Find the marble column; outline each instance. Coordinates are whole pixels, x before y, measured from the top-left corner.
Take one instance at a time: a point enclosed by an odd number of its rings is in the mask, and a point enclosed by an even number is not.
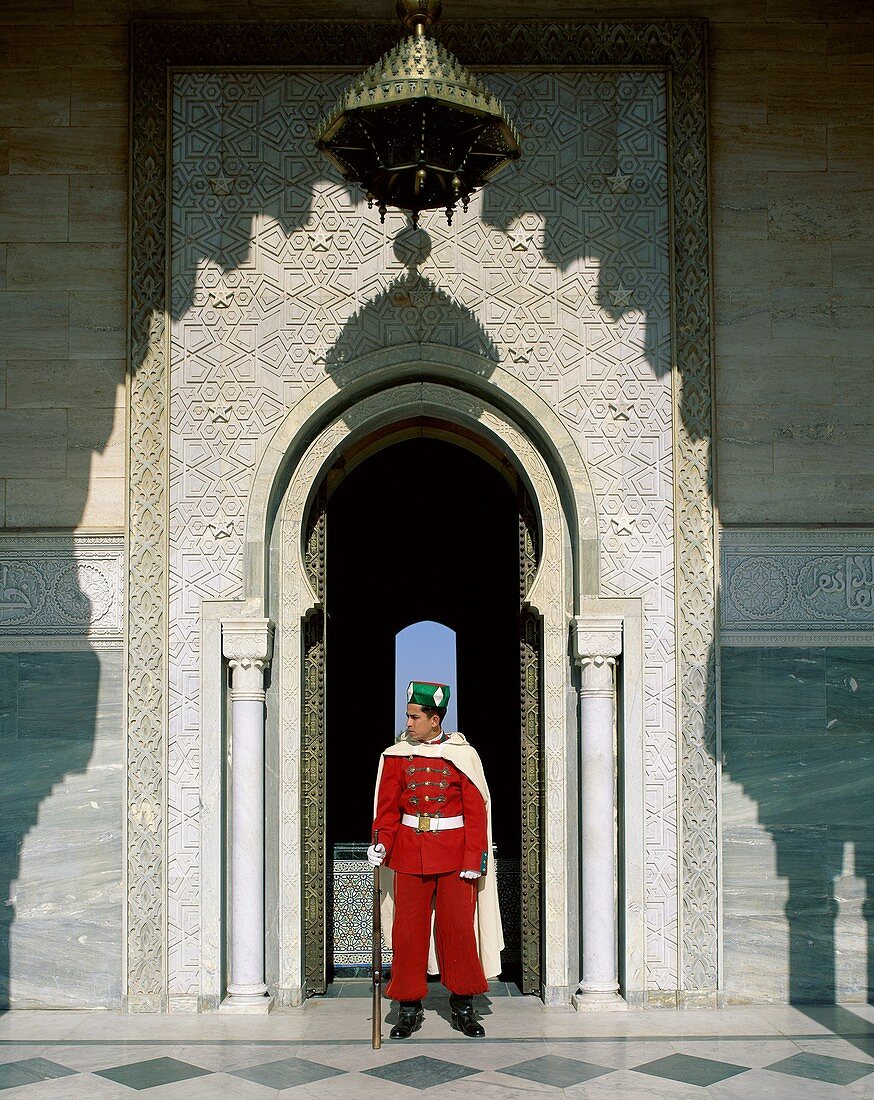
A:
[[[264,979],[264,760],[265,696],[263,676],[272,651],[272,625],[267,619],[241,620],[222,622],[222,647],[231,672],[231,786],[230,951],[227,995],[219,1010],[224,1012],[257,1013],[269,1011],[272,1003]]]
[[[619,995],[617,939],[616,770],[615,735],[616,696],[615,674],[616,661],[622,650],[622,618],[585,616],[574,620],[574,654],[581,671],[580,707],[581,835],[581,893],[582,979],[572,1001],[578,1010],[626,1008],[626,1001]]]

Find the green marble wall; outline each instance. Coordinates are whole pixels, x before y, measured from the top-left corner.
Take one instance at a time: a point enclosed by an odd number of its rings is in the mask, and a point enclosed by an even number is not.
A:
[[[121,994],[122,892],[122,666],[120,649],[95,652],[0,653],[0,870],[3,905],[0,914],[0,1007],[78,1007],[119,1006]]]
[[[866,1000],[874,985],[874,648],[827,648],[723,648],[722,653],[723,843],[725,995],[727,1000],[817,1002]]]

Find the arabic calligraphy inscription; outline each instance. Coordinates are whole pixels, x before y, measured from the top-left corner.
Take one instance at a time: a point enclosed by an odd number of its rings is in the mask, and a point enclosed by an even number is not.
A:
[[[832,533],[828,540],[813,532],[770,534],[758,531],[747,535],[747,545],[743,545],[744,532],[724,532],[722,552],[723,594],[721,618],[724,630],[731,632],[766,628],[777,631],[840,630],[874,624],[874,541],[867,532],[846,532],[840,538]]]

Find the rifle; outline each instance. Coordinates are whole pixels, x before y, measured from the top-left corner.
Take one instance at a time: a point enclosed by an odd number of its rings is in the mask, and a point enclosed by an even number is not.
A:
[[[382,963],[381,900],[379,879],[380,867],[373,868],[373,910],[372,933],[372,1049],[377,1050],[381,1049],[381,1001]],[[378,843],[378,830],[374,832],[373,842],[375,848]]]

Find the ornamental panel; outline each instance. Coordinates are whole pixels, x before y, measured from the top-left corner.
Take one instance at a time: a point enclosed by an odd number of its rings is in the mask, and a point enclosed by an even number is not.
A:
[[[870,530],[758,529],[728,529],[721,534],[721,642],[725,645],[796,645],[801,644],[874,645],[874,539]]]
[[[43,648],[69,648],[78,643],[89,648],[121,647],[123,627],[124,548],[122,536],[32,536],[2,535],[0,542],[0,649],[25,649],[27,645]]]

